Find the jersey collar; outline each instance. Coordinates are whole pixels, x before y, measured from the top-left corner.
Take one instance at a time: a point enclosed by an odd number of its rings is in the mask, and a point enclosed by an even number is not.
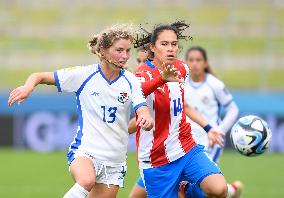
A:
[[[123,69],[121,69],[119,74],[118,77],[111,81],[108,79],[102,71],[101,68],[100,64],[98,67],[99,72],[104,79],[106,80],[109,85],[113,84],[115,82],[124,74],[125,70]]]
[[[205,79],[199,83],[197,84],[199,85],[194,84],[191,78],[189,78],[189,82],[191,86],[195,89],[199,89],[207,80],[208,74],[206,74],[205,77]]]

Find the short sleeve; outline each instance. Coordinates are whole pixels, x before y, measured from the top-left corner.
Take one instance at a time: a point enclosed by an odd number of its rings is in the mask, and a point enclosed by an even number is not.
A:
[[[141,83],[148,81],[151,81],[149,80],[153,79],[152,74],[150,72],[146,71],[137,71],[135,74],[137,80]]]
[[[221,104],[222,105],[226,107],[228,105],[233,101],[233,98],[231,94],[226,87],[223,82],[220,81],[216,87],[216,96],[218,100]]]
[[[180,71],[179,79],[180,78],[184,80],[186,80],[187,76],[188,78],[189,72],[189,68],[187,64],[182,61],[178,60],[175,64],[176,68]]]
[[[133,110],[135,111],[142,106],[147,106],[146,100],[141,87],[141,83],[139,82],[138,78],[136,78],[132,73],[130,77],[130,82],[132,85],[132,102]]]
[[[91,70],[95,70],[90,66],[78,66],[74,67],[71,67],[58,70],[54,72],[54,77],[58,91],[61,92],[76,92],[80,87],[84,81],[92,72]]]

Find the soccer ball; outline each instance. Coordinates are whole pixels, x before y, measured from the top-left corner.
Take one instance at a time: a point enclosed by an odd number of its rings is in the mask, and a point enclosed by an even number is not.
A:
[[[231,132],[230,137],[232,144],[237,151],[243,155],[248,156],[256,156],[261,154],[265,152],[268,148],[271,140],[272,134],[266,122],[262,119],[258,117],[253,115],[249,115],[241,118],[236,122],[232,128]]]

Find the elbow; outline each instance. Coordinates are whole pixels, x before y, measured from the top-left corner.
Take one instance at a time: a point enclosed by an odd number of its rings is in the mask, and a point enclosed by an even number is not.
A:
[[[239,114],[239,109],[235,102],[233,104],[234,113],[236,120],[238,118]]]

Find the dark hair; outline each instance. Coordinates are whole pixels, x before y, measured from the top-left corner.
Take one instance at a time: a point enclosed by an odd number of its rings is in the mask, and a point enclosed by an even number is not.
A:
[[[135,49],[137,49],[137,53],[138,52],[142,51],[140,52],[148,51],[149,46],[148,45],[142,46],[141,46]]]
[[[202,55],[203,59],[207,62],[207,66],[204,71],[207,73],[213,74],[214,76],[214,74],[211,67],[210,66],[208,62],[208,60],[207,53],[205,49],[199,46],[195,46],[190,48],[189,48],[186,53],[185,56],[185,60],[188,60],[188,54],[192,51],[199,51]]]
[[[189,29],[189,24],[188,24],[183,21],[178,21],[171,24],[163,24],[155,25],[154,28],[153,32],[149,32],[144,28],[140,26],[140,28],[142,32],[137,34],[135,38],[134,36],[134,43],[133,41],[134,47],[134,48],[143,47],[149,51],[149,58],[153,58],[154,56],[153,52],[151,51],[149,47],[146,47],[147,45],[154,44],[157,40],[160,33],[166,30],[171,30],[176,34],[178,39],[192,40],[192,37],[188,35],[183,35],[183,33],[188,27]]]

